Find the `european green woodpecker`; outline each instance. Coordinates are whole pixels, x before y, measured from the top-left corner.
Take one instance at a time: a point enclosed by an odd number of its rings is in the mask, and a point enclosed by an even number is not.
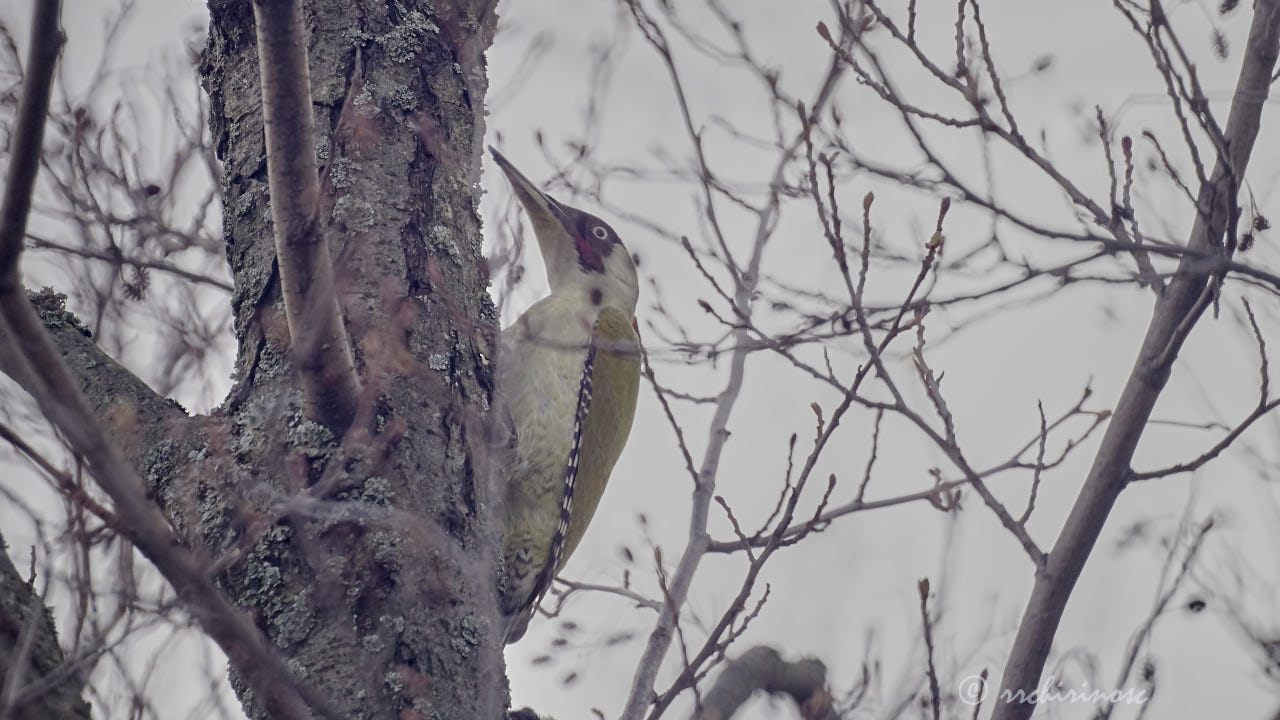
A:
[[[506,619],[505,643],[513,643],[522,637],[539,602],[583,536],[630,432],[638,393],[640,364],[633,319],[638,296],[638,281],[634,261],[614,230],[601,219],[560,203],[542,191],[493,148],[489,149],[528,215],[545,263],[550,292],[502,332],[502,349],[498,364],[497,393],[515,435],[512,457],[506,463],[503,553],[506,579],[500,588],[501,609]]]

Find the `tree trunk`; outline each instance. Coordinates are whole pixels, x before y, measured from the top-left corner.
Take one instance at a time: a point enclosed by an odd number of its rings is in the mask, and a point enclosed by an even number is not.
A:
[[[23,580],[6,552],[3,536],[0,536],[0,717],[16,720],[86,720],[90,717],[89,706],[80,696],[81,679],[65,665],[51,616],[32,586]]]
[[[334,259],[338,295],[361,384],[356,420],[341,438],[305,416],[277,267],[268,187],[253,6],[250,0],[210,0],[211,24],[200,70],[211,101],[209,121],[222,166],[223,228],[236,289],[232,298],[238,347],[233,392],[208,416],[190,417],[104,357],[51,297],[35,303],[91,404],[119,442],[185,544],[209,557],[223,591],[251,616],[307,692],[315,715],[346,718],[497,718],[505,707],[505,679],[495,591],[498,540],[485,433],[497,324],[481,249],[478,182],[486,84],[483,56],[497,20],[490,2],[315,0],[303,3],[322,196],[318,223]],[[231,658],[233,685],[251,717],[267,713]]]
[[[484,95],[483,58],[495,18],[475,18],[478,8],[454,7],[438,13],[433,3],[318,0],[304,4],[318,158],[322,168],[322,216],[338,276],[338,291],[362,380],[370,423],[338,439],[301,415],[272,241],[253,16],[250,2],[211,3],[210,35],[200,71],[211,100],[210,121],[225,174],[222,188],[227,256],[235,278],[236,388],[217,414],[224,449],[211,451],[201,487],[185,487],[199,515],[193,526],[210,546],[226,552],[243,536],[245,518],[316,483],[332,483],[328,497],[274,524],[226,575],[224,585],[239,605],[252,608],[264,632],[312,686],[327,692],[339,717],[498,717],[505,674],[495,624],[493,507],[486,483],[484,429],[497,320],[487,290],[476,201]]]

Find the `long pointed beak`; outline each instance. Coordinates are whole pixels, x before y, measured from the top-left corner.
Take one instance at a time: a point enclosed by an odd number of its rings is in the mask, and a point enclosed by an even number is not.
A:
[[[495,161],[510,181],[527,213],[531,216],[541,216],[547,221],[553,221],[567,228],[568,217],[562,206],[550,196],[543,192],[498,151],[490,145],[489,150]]]

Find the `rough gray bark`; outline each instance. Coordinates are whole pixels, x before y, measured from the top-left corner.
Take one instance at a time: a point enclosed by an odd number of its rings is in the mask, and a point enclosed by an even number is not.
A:
[[[431,3],[386,3],[325,0],[304,4],[324,204],[342,306],[366,392],[362,400],[368,431],[358,426],[341,441],[302,417],[296,376],[292,371],[272,240],[251,3],[212,3],[209,42],[201,69],[211,100],[211,124],[224,166],[224,232],[237,292],[233,298],[238,346],[236,389],[218,413],[227,447],[208,456],[227,471],[203,473],[223,486],[182,489],[199,497],[196,523],[203,540],[226,552],[243,536],[244,519],[320,480],[330,485],[332,502],[295,505],[291,518],[272,524],[227,574],[225,586],[239,604],[253,608],[264,631],[314,686],[326,689],[340,717],[492,717],[500,712],[503,665],[493,623],[493,528],[483,473],[483,417],[487,405],[494,318],[482,264],[480,226],[473,199],[476,124],[483,122],[483,97],[468,86],[467,73],[484,71],[463,59],[462,45],[489,41],[476,16],[440,15]]]
[[[4,540],[0,535],[0,716],[9,720],[87,720],[90,714],[88,705],[80,696],[81,680],[72,669],[65,665],[52,619],[33,587],[21,577],[6,551]]]
[[[497,20],[491,3],[340,0],[304,2],[315,127],[314,145],[321,165],[321,222],[337,270],[337,293],[362,386],[354,424],[341,438],[306,417],[275,260],[264,148],[253,9],[250,0],[210,0],[211,25],[200,72],[211,99],[210,123],[224,169],[222,193],[227,254],[235,280],[233,303],[238,349],[234,390],[220,408],[206,416],[191,417],[102,354],[51,294],[34,297],[44,321],[87,398],[162,507],[183,544],[210,558],[221,588],[250,615],[308,692],[315,715],[348,718],[497,718],[504,708],[504,669],[496,621],[496,513],[489,491],[485,423],[497,321],[487,290],[476,201],[485,89],[483,56]],[[251,716],[267,716],[234,668],[232,681]]]

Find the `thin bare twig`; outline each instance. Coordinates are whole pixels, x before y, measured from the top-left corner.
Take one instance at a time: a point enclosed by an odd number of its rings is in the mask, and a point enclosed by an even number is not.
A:
[[[1270,395],[1269,363],[1266,350],[1266,344],[1251,307],[1247,300],[1242,299],[1248,322],[1257,343],[1260,357],[1260,383],[1258,403],[1250,413],[1227,432],[1225,436],[1210,448],[1194,459],[1156,470],[1143,472],[1133,472],[1129,478],[1133,480],[1146,480],[1195,471],[1216,457],[1233,444],[1236,439],[1256,421],[1280,406],[1280,398],[1272,399]]]
[[[919,607],[921,616],[924,640],[926,648],[926,672],[929,683],[930,695],[929,699],[933,720],[941,720],[941,692],[934,660],[933,621],[928,609],[928,601],[930,593],[930,583],[927,577],[918,582],[918,589],[920,601]]]
[[[1037,456],[1033,473],[1032,485],[1029,494],[1028,501],[1023,513],[1018,519],[1018,524],[1025,525],[1033,511],[1044,467],[1044,460],[1048,430],[1042,402],[1038,402],[1037,406],[1040,420]]]
[[[1044,572],[1038,574],[1004,671],[999,698],[1029,693],[1037,686],[1059,623],[1074,586],[1118,496],[1127,482],[1132,457],[1154,406],[1169,377],[1169,365],[1187,334],[1178,330],[1186,320],[1204,309],[1201,299],[1211,279],[1185,258],[1158,303],[1136,364],[1124,388],[1082,490],[1047,560]],[[1260,127],[1260,120],[1280,46],[1280,1],[1258,0],[1225,132],[1227,153],[1219,156],[1209,182],[1201,186],[1197,206],[1199,210],[1187,245],[1191,250],[1208,251],[1217,248],[1235,210],[1235,192],[1248,164]],[[994,711],[993,720],[1026,720],[1035,708],[1024,703],[1001,703]]]
[[[729,378],[719,397],[711,424],[708,445],[696,477],[689,531],[689,541],[669,581],[664,609],[639,661],[622,717],[628,720],[638,720],[653,700],[655,679],[675,633],[678,611],[685,600],[710,539],[706,529],[720,459],[729,436],[728,422],[744,381],[746,360],[749,353],[749,330],[740,326],[734,333],[735,347],[730,360]],[[769,185],[769,200],[757,213],[756,232],[747,266],[734,272],[733,310],[736,316],[749,320],[753,293],[758,282],[764,249],[775,227],[786,170],[803,140],[798,135],[781,149]],[[645,35],[668,67],[677,95],[677,103],[685,103],[677,76],[669,66],[674,62],[663,41],[650,33],[651,23],[637,2],[629,2],[632,12]],[[842,72],[842,65],[837,61],[830,64],[812,107],[815,114],[827,103]],[[700,159],[703,180],[709,183],[711,175],[701,155],[701,141],[691,122],[686,122],[686,132]],[[725,262],[733,262],[726,252]]]
[[[234,292],[234,287],[229,282],[210,276],[185,270],[170,263],[129,258],[107,252],[96,251],[88,248],[72,246],[27,233],[26,237],[35,248],[53,250],[102,261],[117,265],[127,265],[138,268],[151,269],[172,274],[194,283],[208,285],[227,292]]]
[[[1131,640],[1124,663],[1113,687],[1120,688],[1125,686],[1141,651],[1157,621],[1161,617],[1187,577],[1209,531],[1213,528],[1214,522],[1212,517],[1197,527],[1187,547],[1177,573],[1166,588],[1161,591],[1151,612]],[[1108,700],[1094,716],[1095,720],[1109,720],[1115,707],[1115,702]],[[1172,543],[1169,560],[1172,560],[1180,544]]]

